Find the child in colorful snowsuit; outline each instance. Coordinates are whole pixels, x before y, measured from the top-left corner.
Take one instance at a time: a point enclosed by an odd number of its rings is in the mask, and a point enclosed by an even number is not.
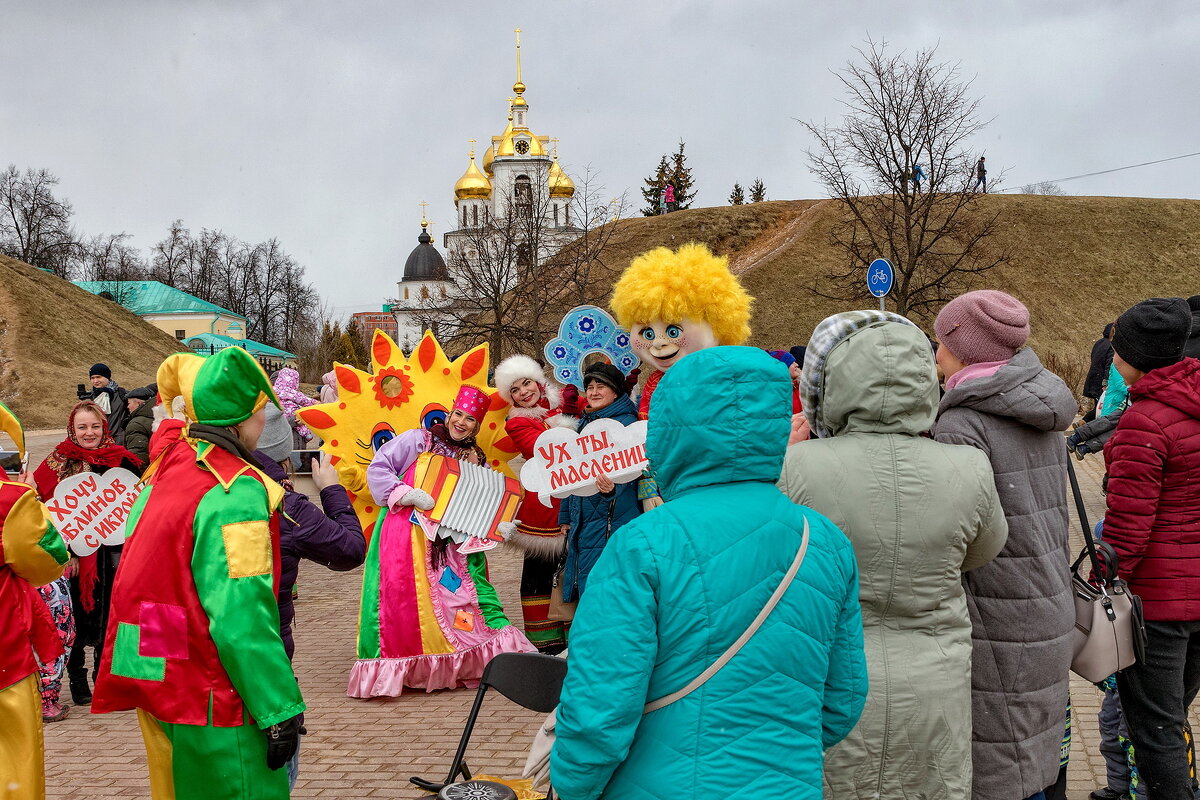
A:
[[[289,797],[285,765],[296,750],[304,704],[280,636],[277,597],[280,569],[278,516],[283,489],[258,469],[251,452],[265,423],[264,405],[277,402],[265,372],[242,348],[229,348],[205,359],[187,353],[170,356],[158,370],[158,385],[165,404],[182,395],[189,426],[163,424],[151,445],[156,459],[144,477],[146,486],[129,514],[128,536],[114,592],[105,650],[93,703],[94,713],[136,709],[148,756],[152,797],[182,800],[272,800]]]

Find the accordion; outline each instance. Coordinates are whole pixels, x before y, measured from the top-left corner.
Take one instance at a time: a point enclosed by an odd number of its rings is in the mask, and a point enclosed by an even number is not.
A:
[[[428,493],[435,501],[434,507],[427,511],[414,511],[414,521],[421,525],[431,540],[440,537],[453,540],[465,554],[493,548],[503,540],[497,531],[500,522],[510,522],[515,518],[522,496],[522,489],[519,481],[487,468],[444,456],[426,452],[419,456],[414,468],[412,485]]]

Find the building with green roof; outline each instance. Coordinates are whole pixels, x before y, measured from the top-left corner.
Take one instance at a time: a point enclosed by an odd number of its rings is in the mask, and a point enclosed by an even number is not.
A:
[[[234,312],[157,281],[78,281],[74,284],[89,292],[116,302],[182,342],[199,355],[211,355],[229,346],[241,346],[261,361],[295,364],[296,355],[278,348],[246,338],[247,318]]]

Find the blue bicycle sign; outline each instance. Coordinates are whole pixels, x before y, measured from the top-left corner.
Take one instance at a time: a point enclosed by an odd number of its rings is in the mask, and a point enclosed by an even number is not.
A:
[[[888,294],[894,285],[894,268],[888,260],[880,258],[872,261],[868,268],[867,275],[867,284],[869,292],[877,298],[881,298]]]

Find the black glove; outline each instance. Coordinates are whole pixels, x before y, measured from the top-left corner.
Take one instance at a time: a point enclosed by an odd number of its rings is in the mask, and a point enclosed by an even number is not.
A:
[[[301,716],[297,716],[271,726],[264,730],[267,740],[267,750],[266,759],[268,767],[272,770],[277,770],[285,766],[297,751],[301,732]]]

